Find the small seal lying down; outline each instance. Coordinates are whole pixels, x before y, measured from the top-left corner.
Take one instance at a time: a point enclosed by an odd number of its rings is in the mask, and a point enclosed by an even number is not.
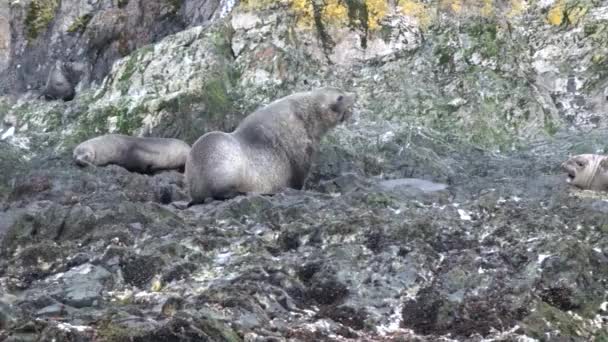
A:
[[[312,160],[322,137],[331,129],[351,116],[355,95],[334,87],[327,87],[311,91],[298,93],[279,99],[247,116],[232,133],[210,132],[199,138],[193,145],[188,157],[185,168],[185,175],[191,198],[190,205],[204,202],[206,198],[225,199],[248,193],[273,194],[285,188],[301,189],[308,175]]]
[[[571,157],[562,164],[562,169],[568,173],[568,177],[567,182],[572,185],[585,190],[606,191],[608,190],[608,157],[606,156],[594,154],[580,154]]]
[[[132,172],[151,173],[162,170],[177,169],[183,169],[190,149],[189,145],[183,141],[177,139],[127,136],[119,134],[109,134],[96,137],[81,143],[73,150],[73,161],[80,166],[85,166],[89,165],[102,166],[113,164],[121,166]]]

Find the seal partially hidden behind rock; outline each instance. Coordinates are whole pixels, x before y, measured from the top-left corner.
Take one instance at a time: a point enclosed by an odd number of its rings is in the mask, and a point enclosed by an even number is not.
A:
[[[189,145],[182,140],[167,138],[135,137],[118,134],[107,134],[83,142],[76,147],[73,152],[73,158],[75,163],[80,166],[93,165],[100,166],[115,164],[123,167],[132,172],[151,173],[162,170],[177,169],[183,169],[190,149]]]
[[[66,65],[66,64],[61,61],[57,60],[54,67],[51,70],[48,76],[46,85],[42,95],[48,100],[52,100],[61,99],[65,101],[71,101],[75,96],[75,85],[71,82]]]
[[[608,157],[606,156],[594,154],[580,154],[571,157],[562,164],[562,169],[568,173],[568,177],[567,182],[572,185],[584,190],[607,191],[608,189]]]
[[[287,188],[301,189],[308,175],[312,160],[323,135],[338,124],[351,117],[355,95],[333,87],[326,87],[311,91],[298,93],[279,99],[247,116],[232,133],[210,132],[202,136],[194,143],[186,161],[185,174],[191,198],[190,205],[201,203],[207,198],[228,199],[240,194],[252,193],[271,194]]]

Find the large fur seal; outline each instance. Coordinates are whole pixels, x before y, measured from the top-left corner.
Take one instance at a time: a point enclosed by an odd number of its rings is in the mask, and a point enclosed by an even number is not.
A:
[[[206,133],[194,143],[186,161],[185,176],[191,196],[190,205],[204,202],[206,198],[226,199],[242,194],[250,193],[271,194],[288,187],[301,190],[308,175],[312,160],[323,135],[331,129],[351,116],[355,95],[333,87],[326,87],[311,91],[292,94],[255,111],[244,119],[231,134],[217,131]]]
[[[75,96],[75,87],[70,80],[66,66],[66,64],[61,61],[57,60],[54,66],[51,70],[48,76],[45,88],[41,94],[48,100],[52,100],[61,99],[65,101],[71,101]]]
[[[177,139],[144,137],[135,137],[118,134],[109,134],[96,137],[81,143],[73,150],[73,161],[80,166],[92,165],[99,166],[114,164],[121,166],[132,172],[151,173],[162,170],[175,169],[183,169],[190,147],[186,142]]]
[[[580,154],[571,157],[562,164],[562,169],[568,173],[567,183],[568,183],[581,189],[600,191],[608,191],[608,156],[593,154]]]

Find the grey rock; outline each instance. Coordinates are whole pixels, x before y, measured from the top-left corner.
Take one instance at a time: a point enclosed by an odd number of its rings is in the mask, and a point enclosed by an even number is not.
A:
[[[57,281],[59,284],[59,289],[53,295],[58,300],[67,305],[77,308],[87,307],[99,305],[102,298],[102,291],[112,279],[112,275],[102,267],[89,264],[83,264],[72,269],[62,275]]]

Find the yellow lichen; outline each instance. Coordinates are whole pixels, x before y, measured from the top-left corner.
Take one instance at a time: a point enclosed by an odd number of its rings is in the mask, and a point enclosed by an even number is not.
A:
[[[406,0],[401,3],[400,7],[402,13],[413,18],[417,19],[419,25],[424,28],[430,24],[431,20],[431,12],[428,8],[427,5],[418,0]]]
[[[292,0],[291,6],[294,12],[298,14],[297,22],[299,26],[310,28],[313,26],[313,12],[312,3],[308,0]]]
[[[564,18],[565,4],[564,0],[559,0],[549,11],[547,18],[548,22],[552,25],[558,26],[562,24]]]
[[[512,17],[517,16],[523,13],[525,9],[525,4],[523,0],[510,0],[511,8],[509,12],[507,13],[507,17],[511,18]]]
[[[388,4],[386,0],[366,0],[366,4],[368,12],[368,28],[371,30],[378,28],[380,21],[385,17],[388,10]]]
[[[482,16],[488,17],[493,15],[494,11],[493,4],[493,0],[483,0],[483,4],[481,9],[480,12]]]
[[[442,5],[443,3],[443,6],[448,8],[452,10],[455,13],[461,13],[463,8],[463,1],[461,0],[443,0]]]
[[[278,2],[275,0],[242,0],[239,5],[243,7],[244,8],[250,10],[262,9],[270,7],[272,4]]]
[[[576,6],[566,11],[569,24],[575,25],[585,16],[587,12],[587,8],[579,6]]]
[[[327,0],[323,9],[322,18],[323,22],[329,25],[334,26],[345,26],[348,21],[348,9],[344,3],[344,2],[337,0]]]

